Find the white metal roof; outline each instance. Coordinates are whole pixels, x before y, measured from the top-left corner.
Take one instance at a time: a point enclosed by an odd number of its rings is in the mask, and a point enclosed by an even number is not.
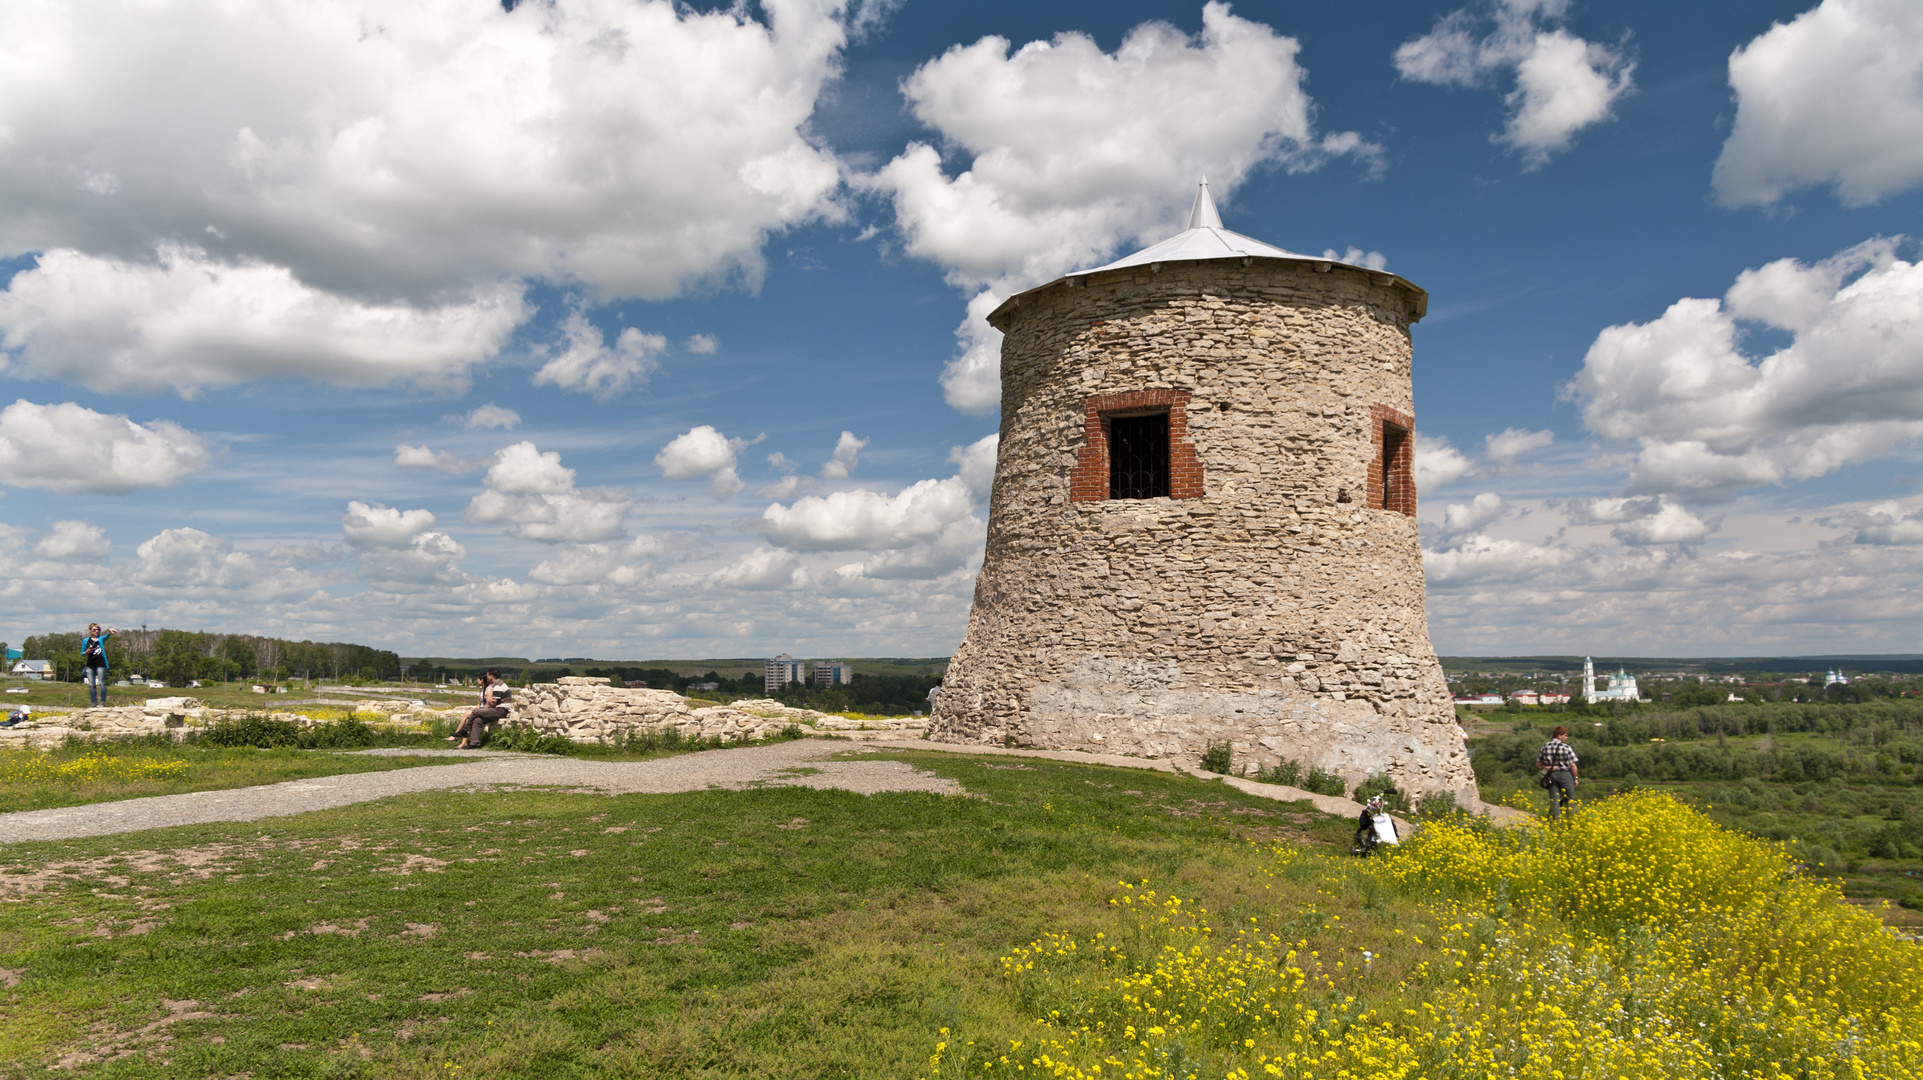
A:
[[[1098,267],[1074,271],[1044,285],[1010,297],[989,316],[990,323],[1012,306],[1019,306],[1022,298],[1062,282],[1114,270],[1145,266],[1155,267],[1168,262],[1242,258],[1268,258],[1315,263],[1322,271],[1338,265],[1376,275],[1379,284],[1398,284],[1416,293],[1416,318],[1426,314],[1427,292],[1396,275],[1331,258],[1292,252],[1223,228],[1206,179],[1200,183],[1183,232],[1134,253]]]
[[[1252,256],[1298,260],[1331,261],[1285,250],[1223,228],[1206,179],[1199,184],[1184,232],[1100,267],[1073,272],[1069,277],[1164,262]]]

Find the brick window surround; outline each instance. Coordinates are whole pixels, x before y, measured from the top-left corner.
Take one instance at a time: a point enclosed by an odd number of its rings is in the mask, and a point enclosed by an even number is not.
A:
[[[1367,503],[1368,507],[1396,511],[1412,517],[1416,514],[1416,490],[1413,465],[1414,449],[1414,419],[1407,414],[1377,403],[1371,407],[1371,434],[1373,455],[1368,474]]]
[[[1168,417],[1170,497],[1176,499],[1199,498],[1204,494],[1203,469],[1196,456],[1187,425],[1187,407],[1191,396],[1187,391],[1158,389],[1092,396],[1084,400],[1086,438],[1070,477],[1071,502],[1107,501],[1110,496],[1109,418],[1117,414],[1149,414],[1166,411]]]

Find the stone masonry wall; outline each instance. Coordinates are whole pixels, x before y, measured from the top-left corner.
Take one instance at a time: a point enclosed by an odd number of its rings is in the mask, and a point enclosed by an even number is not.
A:
[[[1385,771],[1412,791],[1448,791],[1465,803],[1475,798],[1473,779],[1439,664],[1428,639],[1413,493],[1393,510],[1370,508],[1370,468],[1379,453],[1381,416],[1411,417],[1411,294],[1366,271],[1260,259],[1175,263],[1110,272],[1028,294],[1001,312],[1003,411],[987,546],[965,640],[953,659],[931,719],[930,738],[1198,759],[1209,742],[1231,741],[1237,771],[1288,757],[1339,772],[1352,782]],[[1200,477],[1194,496],[1139,500],[1089,499],[1071,485],[1091,434],[1090,400],[1151,393],[1181,401]]]

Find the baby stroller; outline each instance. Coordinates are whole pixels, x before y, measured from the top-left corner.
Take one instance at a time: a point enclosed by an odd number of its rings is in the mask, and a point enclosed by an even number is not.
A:
[[[1380,844],[1394,846],[1399,843],[1393,819],[1385,809],[1383,795],[1379,794],[1370,799],[1360,816],[1351,853],[1359,857],[1368,857]]]

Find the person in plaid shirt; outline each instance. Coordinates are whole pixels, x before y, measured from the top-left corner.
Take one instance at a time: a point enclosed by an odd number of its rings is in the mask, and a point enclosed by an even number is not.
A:
[[[1554,787],[1557,791],[1557,801],[1552,803],[1551,818],[1555,819],[1569,806],[1577,781],[1578,756],[1568,742],[1569,730],[1566,726],[1557,726],[1553,732],[1553,738],[1539,750],[1537,764],[1547,779],[1546,787]]]

